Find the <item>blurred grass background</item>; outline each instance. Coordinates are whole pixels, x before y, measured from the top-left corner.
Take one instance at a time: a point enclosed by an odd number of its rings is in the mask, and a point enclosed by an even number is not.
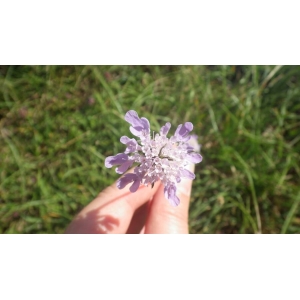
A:
[[[0,71],[0,233],[62,233],[78,211],[87,204],[104,188],[118,178],[114,170],[104,168],[104,158],[125,150],[119,140],[122,135],[130,135],[128,124],[124,120],[124,114],[131,109],[136,110],[140,116],[148,118],[153,130],[157,130],[168,120],[173,126],[171,132],[182,122],[191,121],[202,145],[203,162],[197,165],[190,208],[190,233],[300,233],[300,188],[299,183],[300,163],[300,67],[294,66],[1,66]]]

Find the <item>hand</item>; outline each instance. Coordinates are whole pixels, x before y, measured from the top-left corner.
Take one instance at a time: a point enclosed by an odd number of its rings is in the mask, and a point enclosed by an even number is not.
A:
[[[66,233],[166,233],[188,233],[188,210],[192,185],[192,181],[187,179],[182,179],[177,188],[177,195],[181,201],[178,207],[172,207],[164,195],[164,186],[160,182],[156,182],[153,188],[141,185],[135,193],[131,193],[128,186],[123,189],[118,189],[115,183],[104,190],[89,204],[80,212],[67,228]],[[194,165],[190,165],[190,171],[194,171]]]

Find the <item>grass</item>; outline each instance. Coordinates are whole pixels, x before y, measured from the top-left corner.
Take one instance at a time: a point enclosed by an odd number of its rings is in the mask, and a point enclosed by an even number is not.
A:
[[[203,162],[197,165],[190,208],[190,233],[300,233],[300,156],[300,67],[294,66],[75,66],[1,66],[0,71],[0,233],[62,233],[77,212],[88,203],[104,188],[118,178],[116,173],[104,167],[104,157],[123,151],[123,146],[119,141],[120,136],[130,134],[123,117],[127,110],[133,109],[149,119],[153,130],[158,130],[164,122],[169,121],[175,126],[185,121],[191,121],[202,145]]]

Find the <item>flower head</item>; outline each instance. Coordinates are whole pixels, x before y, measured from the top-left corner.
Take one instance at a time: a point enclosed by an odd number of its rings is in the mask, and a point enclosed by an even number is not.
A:
[[[178,126],[174,135],[168,138],[167,135],[171,127],[170,122],[161,127],[160,132],[151,137],[150,130],[150,122],[145,118],[139,118],[135,111],[131,110],[125,114],[125,120],[131,125],[130,128],[131,133],[139,138],[138,140],[124,136],[119,140],[126,146],[125,151],[114,156],[107,157],[105,161],[105,165],[108,169],[117,164],[116,172],[122,174],[128,170],[134,163],[138,164],[135,168],[133,173],[126,174],[118,180],[117,185],[120,189],[131,183],[130,192],[136,192],[140,184],[149,185],[153,186],[155,182],[160,180],[164,185],[164,192],[165,196],[173,206],[179,205],[180,201],[176,194],[176,185],[180,182],[183,177],[190,179],[195,179],[195,174],[186,169],[189,163],[201,163],[202,157],[198,152],[200,149],[196,135],[189,135],[193,129],[193,125],[190,121]]]

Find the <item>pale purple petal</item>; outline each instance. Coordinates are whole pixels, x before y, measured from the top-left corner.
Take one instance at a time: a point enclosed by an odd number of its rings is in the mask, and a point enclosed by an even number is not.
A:
[[[130,190],[132,193],[136,191],[138,188],[140,184],[140,180],[138,176],[134,173],[130,173],[126,174],[121,178],[117,181],[117,187],[120,189],[122,189],[127,185],[132,182],[134,182],[133,183],[130,188]]]
[[[143,117],[142,116],[141,121],[145,130],[150,129],[150,124],[148,120],[149,119],[147,119]]]
[[[105,159],[105,167],[110,168],[114,165],[120,165],[127,161],[129,156],[123,153],[120,153],[114,156],[110,156]]]
[[[120,189],[124,188],[125,186],[138,178],[139,177],[135,174],[133,173],[129,173],[127,174],[126,174],[117,181],[117,187]]]
[[[126,136],[122,136],[120,139],[120,142],[126,145],[130,140],[130,138]]]
[[[195,179],[195,174],[186,169],[182,169],[180,170],[180,174],[183,178],[184,177],[191,179]]]
[[[176,130],[174,135],[175,137],[179,135],[179,132],[182,127],[182,124],[178,125],[178,126]]]
[[[122,143],[126,145],[127,147],[125,151],[125,153],[135,152],[137,149],[139,145],[138,145],[137,141],[133,138],[131,139],[126,136],[122,136],[120,140],[121,142]]]
[[[193,130],[193,124],[191,122],[187,122],[185,123],[183,124],[185,125],[179,125],[174,135],[179,138],[181,137],[182,138],[186,136],[189,132]]]
[[[135,160],[130,159],[128,160],[117,168],[116,169],[116,173],[121,174],[122,174],[128,170],[132,165],[134,161]]]
[[[172,184],[164,187],[164,192],[165,196],[169,201],[172,206],[178,206],[180,202],[180,200],[176,195],[176,186],[173,184]]]
[[[139,118],[137,113],[135,111],[131,110],[125,114],[125,120],[132,125],[130,128],[131,133],[137,136],[142,136],[149,133],[150,131],[150,124],[149,122],[145,117]]]
[[[160,130],[160,134],[166,136],[168,133],[171,127],[171,125],[168,121],[164,126],[162,126]]]
[[[133,111],[135,110],[132,110],[128,111],[125,115],[125,120],[133,126],[136,126],[140,124],[140,118],[138,116],[137,112]]]
[[[142,132],[143,128],[139,126],[140,127],[134,127],[130,126],[130,128],[129,128],[131,133],[136,136],[138,136],[138,137],[142,135]]]
[[[136,192],[140,185],[140,181],[138,177],[133,183],[129,189],[132,193]]]
[[[190,152],[194,152],[195,150],[195,148],[189,145],[186,147],[186,149],[188,153]]]
[[[149,134],[150,130],[150,128],[148,127],[138,126],[132,127],[134,126],[130,126],[130,128],[129,128],[132,134],[139,137],[142,137],[148,134]]]
[[[184,137],[180,138],[181,143],[182,142],[186,142],[185,143],[189,142],[190,138],[191,140],[191,135],[187,135]]]
[[[198,163],[202,161],[202,157],[199,153],[195,153],[194,152],[186,154],[186,159],[190,162],[194,163],[194,164]]]

